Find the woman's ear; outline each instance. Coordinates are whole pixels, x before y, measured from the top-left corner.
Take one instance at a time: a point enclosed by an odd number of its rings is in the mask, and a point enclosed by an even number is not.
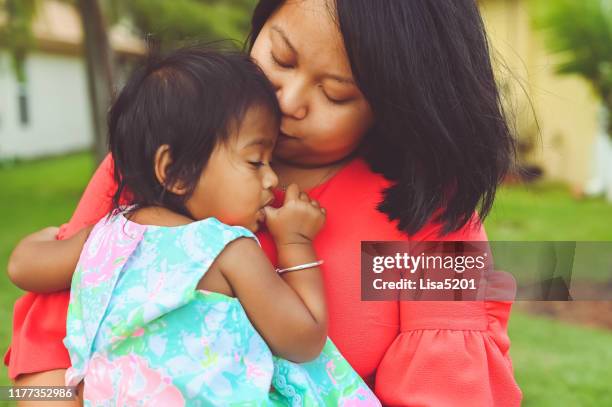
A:
[[[164,144],[159,147],[155,153],[154,166],[155,174],[158,181],[166,190],[177,195],[182,195],[186,193],[186,187],[179,181],[175,181],[170,185],[168,184],[167,169],[172,163],[172,158],[169,144]]]

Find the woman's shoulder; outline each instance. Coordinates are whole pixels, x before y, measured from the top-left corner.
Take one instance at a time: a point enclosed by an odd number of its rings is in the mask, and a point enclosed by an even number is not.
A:
[[[443,224],[434,220],[441,211],[437,211],[432,217],[420,230],[410,237],[411,240],[420,241],[430,240],[431,241],[488,241],[487,235],[478,213],[474,212],[471,218],[462,226],[458,229],[445,234],[443,232]]]
[[[378,209],[379,204],[384,201],[385,190],[393,185],[393,182],[382,175],[373,171],[365,160],[361,158],[356,158],[345,167],[332,182],[325,192],[324,197],[321,201],[333,211],[340,213],[345,220],[360,224],[362,229],[371,229],[376,230],[388,240],[461,240],[486,241],[487,237],[477,213],[473,214],[472,218],[468,220],[464,226],[455,231],[445,234],[443,232],[443,225],[436,220],[441,210],[436,211],[417,233],[410,235],[398,229],[398,221],[391,219]]]

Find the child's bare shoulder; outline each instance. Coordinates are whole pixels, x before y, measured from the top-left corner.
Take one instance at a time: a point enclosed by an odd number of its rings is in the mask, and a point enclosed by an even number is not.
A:
[[[261,248],[255,240],[251,238],[243,237],[230,242],[219,255],[216,260],[215,263],[219,268],[225,271],[234,270],[252,269],[260,265],[268,265],[269,261]]]
[[[193,219],[161,207],[149,207],[138,209],[128,215],[130,221],[144,225],[166,226],[167,227],[180,226],[188,224],[193,222]]]

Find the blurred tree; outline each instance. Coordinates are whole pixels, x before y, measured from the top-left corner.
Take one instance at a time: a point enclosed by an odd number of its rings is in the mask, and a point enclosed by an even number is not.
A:
[[[13,67],[19,83],[22,84],[26,81],[24,65],[27,53],[34,43],[33,36],[31,30],[31,24],[35,11],[37,0],[0,0],[0,9],[4,10],[6,17],[6,21],[4,25],[0,26],[0,37],[3,43],[11,50],[13,62]]]
[[[557,72],[561,74],[577,74],[589,81],[602,102],[609,115],[612,111],[612,0],[557,0],[553,1],[541,0],[532,0],[531,4],[535,25],[544,32],[548,47],[555,53],[559,54],[560,59],[557,65]],[[612,138],[612,120],[608,120],[608,133]]]
[[[57,0],[73,4],[78,8],[82,21],[84,36],[84,49],[87,66],[90,100],[93,113],[96,157],[100,160],[106,153],[106,113],[112,97],[114,60],[108,37],[107,27],[120,22],[127,24],[140,36],[152,38],[164,49],[170,49],[188,42],[227,39],[241,40],[245,38],[249,25],[250,12],[257,0]],[[26,82],[25,60],[27,53],[35,46],[31,26],[37,8],[43,0],[0,0],[0,11],[4,10],[8,21],[0,30],[0,37],[12,53],[16,76],[21,84]]]
[[[108,107],[113,97],[113,62],[112,49],[109,42],[105,18],[97,0],[77,0],[77,6],[80,14],[84,36],[84,50],[86,63],[89,93],[94,132],[94,152],[98,163],[102,160],[108,152],[107,141],[108,128],[106,119]]]
[[[116,5],[113,9],[119,14],[115,17],[127,16],[141,36],[151,34],[159,41],[164,49],[173,48],[186,42],[201,41],[209,41],[221,39],[231,39],[241,41],[246,37],[250,24],[250,13],[257,0],[132,0],[128,1],[112,0]]]

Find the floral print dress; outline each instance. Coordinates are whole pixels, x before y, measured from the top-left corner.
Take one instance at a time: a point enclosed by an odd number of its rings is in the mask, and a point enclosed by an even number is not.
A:
[[[219,293],[197,290],[196,286],[215,259],[229,242],[242,237],[257,239],[248,229],[225,225],[213,217],[181,226],[169,227],[142,225],[129,221],[120,213],[116,213],[96,224],[85,245],[73,277],[64,343],[69,352],[72,366],[66,371],[66,385],[73,386],[84,380],[84,405],[208,406],[212,405],[235,406],[375,406],[381,404],[329,339],[318,359],[300,364],[275,357],[251,323],[238,300]]]

